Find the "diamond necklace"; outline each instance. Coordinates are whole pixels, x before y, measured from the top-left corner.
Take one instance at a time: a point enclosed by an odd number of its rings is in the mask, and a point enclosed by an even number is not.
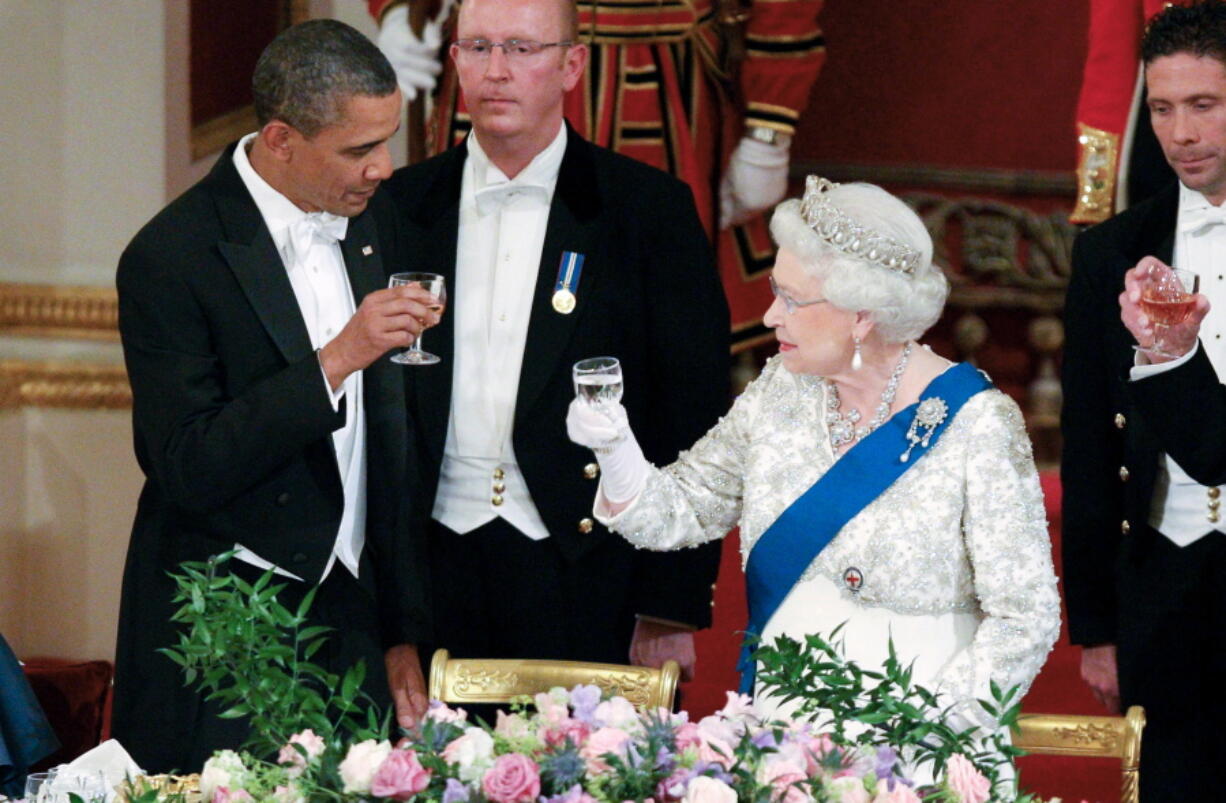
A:
[[[852,408],[845,414],[838,412],[841,402],[836,383],[824,378],[822,382],[825,392],[827,412],[826,417],[831,445],[836,452],[843,445],[853,441],[858,442],[867,436],[885,422],[889,414],[902,375],[905,370],[911,350],[909,342],[904,348],[899,361],[895,367],[881,395],[874,418],[864,427],[855,426],[863,418],[857,408]]]

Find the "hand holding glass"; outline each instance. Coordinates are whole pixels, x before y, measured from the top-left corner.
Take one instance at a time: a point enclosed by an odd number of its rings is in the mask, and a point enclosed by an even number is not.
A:
[[[417,286],[434,296],[437,302],[429,307],[431,311],[442,315],[446,305],[447,296],[444,277],[440,274],[409,272],[392,274],[389,281],[389,287],[406,286]],[[426,365],[438,363],[441,358],[431,353],[421,350],[421,333],[412,343],[405,351],[394,354],[389,358],[394,362],[405,365]]]
[[[576,396],[587,403],[596,405],[612,402],[619,402],[623,394],[623,383],[621,367],[616,357],[596,357],[575,362],[573,369],[573,378]]]
[[[1182,355],[1170,352],[1165,341],[1170,327],[1183,323],[1189,316],[1195,306],[1195,295],[1199,289],[1199,276],[1192,271],[1155,265],[1150,267],[1141,291],[1139,306],[1152,323],[1155,340],[1150,348],[1136,347],[1140,350],[1173,359]]]

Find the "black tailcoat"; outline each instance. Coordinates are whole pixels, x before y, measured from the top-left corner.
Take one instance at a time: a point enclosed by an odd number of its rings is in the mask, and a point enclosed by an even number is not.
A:
[[[343,425],[346,397],[334,412],[321,370],[282,260],[255,204],[233,164],[231,146],[208,175],[162,211],[139,232],[121,257],[117,275],[121,334],[132,390],[136,456],[145,476],[125,569],[118,638],[114,731],[144,769],[197,771],[200,761],[234,733],[215,730],[196,695],[183,689],[178,667],[155,650],[175,643],[177,629],[170,625],[172,585],[165,575],[184,560],[202,560],[240,544],[314,585],[320,578],[333,548],[343,510],[343,492],[331,433]],[[400,367],[380,359],[363,373],[368,474],[366,537],[360,582],[368,593],[371,632],[333,634],[337,645],[356,640],[366,646],[338,653],[340,663],[363,656],[381,672],[382,647],[428,639],[430,623],[421,532],[409,530],[409,485],[412,481]],[[378,194],[364,213],[352,219],[341,248],[356,303],[386,283],[384,264],[395,259],[390,200]],[[300,595],[305,585],[291,581],[290,596]]]
[[[728,313],[708,241],[698,220],[689,188],[662,172],[590,144],[570,131],[552,202],[533,297],[513,425],[514,455],[551,537],[540,543],[521,537],[523,547],[552,551],[534,565],[555,564],[559,576],[542,575],[536,582],[568,588],[546,603],[594,614],[574,624],[547,646],[554,656],[624,662],[635,613],[701,626],[709,625],[712,584],[718,567],[719,545],[676,553],[639,552],[591,520],[596,482],[592,452],[569,441],[564,421],[573,394],[572,363],[593,356],[618,356],[625,376],[624,407],[648,460],[665,466],[712,425],[728,404]],[[406,255],[413,269],[442,272],[457,295],[464,290],[454,286],[462,175],[468,148],[463,144],[421,164],[400,170],[388,183],[403,216]],[[427,511],[433,499],[448,430],[453,381],[480,381],[475,377],[453,377],[454,317],[447,314],[424,342],[443,359],[439,365],[407,370],[408,401],[421,460]],[[563,251],[585,254],[574,312],[561,315],[551,304]],[[465,576],[435,577],[435,589],[470,586],[490,576],[451,565],[447,569]],[[482,589],[499,607],[536,604],[516,597],[510,577],[506,586]],[[449,612],[437,610],[440,646],[458,646],[443,621]],[[525,612],[531,630],[564,611]],[[438,598],[436,608],[464,603]]]

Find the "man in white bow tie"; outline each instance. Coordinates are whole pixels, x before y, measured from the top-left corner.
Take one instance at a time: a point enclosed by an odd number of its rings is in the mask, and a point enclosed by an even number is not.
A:
[[[382,356],[409,343],[439,317],[427,309],[433,299],[416,287],[387,288],[386,267],[398,262],[395,216],[378,185],[392,173],[387,141],[398,127],[402,100],[393,70],[374,45],[353,29],[332,20],[316,20],[286,30],[263,52],[252,80],[259,128],[223,152],[210,174],[148,223],[125,250],[118,269],[120,328],[133,393],[136,452],[145,477],[125,571],[117,651],[114,733],[147,771],[197,770],[213,749],[238,747],[247,731],[243,720],[224,720],[183,683],[175,664],[155,650],[175,644],[169,572],[183,562],[237,549],[233,573],[252,581],[269,568],[288,584],[278,599],[291,610],[318,583],[309,623],[332,627],[328,644],[311,659],[338,675],[359,659],[367,662],[366,691],[408,725],[425,711],[425,688],[415,645],[431,636],[422,532],[409,528],[412,480],[401,369]]]
[[[1083,645],[1082,676],[1110,711],[1141,704],[1146,711],[1141,797],[1143,801],[1214,799],[1221,796],[1205,769],[1226,759],[1222,722],[1226,714],[1226,641],[1223,626],[1226,621],[1226,526],[1222,522],[1220,483],[1226,483],[1226,412],[1216,374],[1226,369],[1226,178],[1226,2],[1211,0],[1188,7],[1170,6],[1153,18],[1142,42],[1148,110],[1155,134],[1179,180],[1151,199],[1078,236],[1066,309],[1062,470],[1064,577],[1071,641]],[[1144,283],[1169,273],[1168,264],[1200,275],[1200,289],[1183,324],[1172,327],[1156,345],[1154,325],[1141,303]]]
[[[394,175],[388,189],[404,211],[407,269],[443,273],[455,302],[430,340],[443,362],[409,373],[409,410],[417,433],[428,516],[438,645],[460,656],[570,659],[655,665],[675,657],[689,675],[694,665],[693,630],[710,621],[711,588],[719,558],[718,547],[668,554],[637,551],[593,521],[590,502],[599,472],[589,453],[569,441],[564,427],[575,361],[598,355],[621,359],[628,413],[650,433],[647,450],[669,462],[727,408],[729,314],[689,187],[664,173],[586,142],[563,121],[563,97],[583,76],[589,49],[577,41],[575,4],[566,0],[465,0],[459,13],[457,40],[450,48],[471,117],[472,133],[461,145]]]

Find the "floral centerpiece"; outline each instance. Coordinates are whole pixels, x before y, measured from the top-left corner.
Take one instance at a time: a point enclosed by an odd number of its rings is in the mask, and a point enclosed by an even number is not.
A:
[[[597,686],[556,689],[516,702],[490,726],[434,700],[419,726],[391,737],[389,721],[360,693],[361,666],[337,678],[308,662],[326,632],[305,624],[311,596],[293,613],[279,604],[271,573],[252,585],[218,570],[228,556],[181,566],[176,619],[186,626],[178,645],[165,653],[183,667],[187,681],[227,708],[223,716],[248,717],[253,733],[241,751],[220,750],[201,772],[200,793],[207,803],[243,801],[415,801],[445,803],[731,803],[742,800],[757,803],[978,803],[1019,800],[1003,767],[1011,766],[1012,748],[939,723],[938,697],[910,682],[910,672],[892,656],[882,672],[869,672],[843,660],[833,639],[784,640],[759,648],[762,682],[773,694],[797,704],[798,719],[768,722],[749,698],[730,693],[724,709],[693,722],[685,712],[638,711],[622,696],[603,698]],[[124,798],[135,803],[178,803],[191,798],[132,783]],[[994,690],[994,701],[983,706],[1007,726],[1017,714],[1010,695]],[[907,768],[927,762],[932,782],[918,783]],[[861,723],[861,733],[850,735],[850,721]],[[820,725],[806,720],[821,712]]]

